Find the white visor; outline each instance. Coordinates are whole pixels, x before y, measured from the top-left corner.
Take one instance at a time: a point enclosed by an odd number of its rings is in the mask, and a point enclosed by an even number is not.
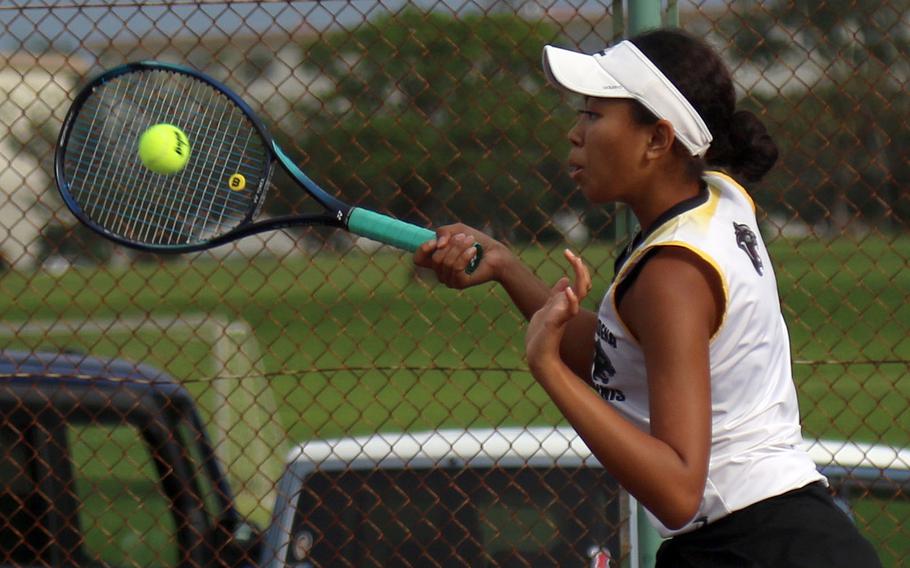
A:
[[[705,156],[713,137],[703,120],[689,102],[664,74],[632,43],[626,40],[597,54],[589,55],[547,45],[543,52],[543,69],[550,82],[575,93],[600,98],[630,98],[638,101],[659,118],[668,120],[673,126],[676,136],[694,156]]]

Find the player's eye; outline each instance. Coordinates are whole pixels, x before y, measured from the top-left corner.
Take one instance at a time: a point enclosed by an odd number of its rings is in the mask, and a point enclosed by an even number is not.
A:
[[[600,114],[588,109],[581,108],[576,111],[580,120],[589,121],[587,122],[593,121],[600,117]]]

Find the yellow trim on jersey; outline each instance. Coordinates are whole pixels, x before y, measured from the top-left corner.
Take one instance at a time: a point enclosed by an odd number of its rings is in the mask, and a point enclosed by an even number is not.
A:
[[[721,192],[720,188],[708,185],[709,198],[706,203],[683,214],[684,216],[687,213],[703,227],[701,228],[707,228],[716,211],[720,201]]]
[[[715,213],[720,202],[721,190],[713,186],[708,185],[707,189],[708,193],[708,199],[702,203],[667,220],[651,232],[643,241],[639,246],[641,251],[647,247],[649,243],[662,238],[669,233],[676,231],[679,227],[680,220],[684,223],[691,219],[704,229],[707,229],[709,224]]]
[[[753,199],[746,189],[733,178],[723,172],[714,170],[704,172],[706,176],[716,176],[722,178],[729,183],[741,193],[749,203],[754,214],[756,211],[756,207]]]
[[[704,251],[684,241],[667,241],[640,248],[634,257],[629,259],[618,276],[612,289],[610,300],[618,321],[631,341],[640,348],[639,342],[622,317],[616,301],[616,289],[630,269],[635,266],[645,253],[655,248],[667,246],[674,246],[686,249],[697,255],[711,267],[719,277],[722,287],[724,302],[722,317],[719,325],[709,339],[709,344],[713,342],[723,328],[727,320],[728,307],[730,302],[730,296],[728,284],[723,271],[714,259]]]

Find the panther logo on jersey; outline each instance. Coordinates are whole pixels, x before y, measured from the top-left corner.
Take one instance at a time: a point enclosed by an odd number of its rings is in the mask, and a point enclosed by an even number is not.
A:
[[[616,372],[609,357],[599,343],[595,343],[595,356],[593,374],[594,380],[605,385],[609,383],[610,378],[614,376]]]
[[[758,240],[755,234],[747,225],[736,223],[734,220],[733,224],[735,232],[737,245],[741,249],[746,253],[756,271],[760,276],[763,275],[763,264],[759,255],[758,248]]]
[[[592,382],[595,389],[604,400],[622,402],[626,400],[623,391],[608,386],[612,377],[617,373],[609,357],[599,342],[595,342],[595,354],[594,365],[592,375]]]

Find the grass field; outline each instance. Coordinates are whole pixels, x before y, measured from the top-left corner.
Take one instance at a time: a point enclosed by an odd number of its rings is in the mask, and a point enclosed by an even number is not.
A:
[[[326,254],[312,260],[301,256],[281,263],[268,258],[219,264],[201,257],[191,264],[141,265],[116,271],[76,268],[59,277],[7,273],[0,280],[4,292],[0,305],[5,321],[106,318],[150,314],[216,313],[249,322],[263,352],[263,367],[289,404],[281,412],[292,439],[394,428],[430,427],[443,423],[462,425],[559,420],[525,374],[522,350],[523,324],[500,289],[490,286],[457,293],[414,277],[408,259],[395,253],[368,256],[352,253],[339,257]],[[777,241],[772,251],[791,335],[796,374],[803,397],[807,434],[818,436],[857,436],[866,441],[906,443],[910,417],[903,409],[910,400],[910,307],[906,300],[910,277],[906,269],[910,238],[888,241],[869,239],[860,246],[846,240],[823,243]],[[201,395],[211,374],[209,340],[189,332],[167,338],[151,325],[139,333],[98,335],[87,333],[15,338],[11,346],[78,349],[97,355],[118,355],[164,368]],[[591,308],[611,276],[612,246],[590,246],[583,252],[601,285],[587,302]],[[535,249],[523,255],[547,280],[555,280],[563,269],[558,249],[551,253]],[[328,419],[302,416],[316,396]],[[438,412],[428,412],[427,404],[436,405]],[[400,417],[376,418],[398,412]]]
[[[328,254],[312,259],[301,256],[282,262],[267,258],[221,263],[200,256],[191,263],[148,264],[115,270],[75,267],[61,276],[6,274],[0,278],[3,293],[0,304],[5,321],[106,318],[121,315],[211,313],[250,323],[262,354],[261,364],[279,401],[278,422],[291,441],[385,430],[558,423],[562,418],[526,372],[522,352],[524,327],[503,293],[492,285],[457,293],[415,276],[408,258],[392,252],[370,256],[353,252],[341,256]],[[771,248],[789,327],[806,436],[857,440],[906,446],[910,437],[910,310],[908,306],[910,237],[892,240],[778,241]],[[98,334],[79,332],[43,337],[15,337],[8,346],[36,349],[79,349],[95,355],[115,355],[161,367],[186,384],[198,399],[206,417],[211,418],[211,341],[189,331],[169,336],[151,327],[135,333]],[[910,507],[890,505],[887,512],[870,504],[865,511],[882,546],[910,558],[910,543],[886,535],[888,525],[910,527]],[[595,297],[603,292],[612,272],[613,247],[593,244],[581,252],[595,271]],[[529,249],[523,256],[546,280],[554,281],[564,270],[559,246],[552,251]]]

